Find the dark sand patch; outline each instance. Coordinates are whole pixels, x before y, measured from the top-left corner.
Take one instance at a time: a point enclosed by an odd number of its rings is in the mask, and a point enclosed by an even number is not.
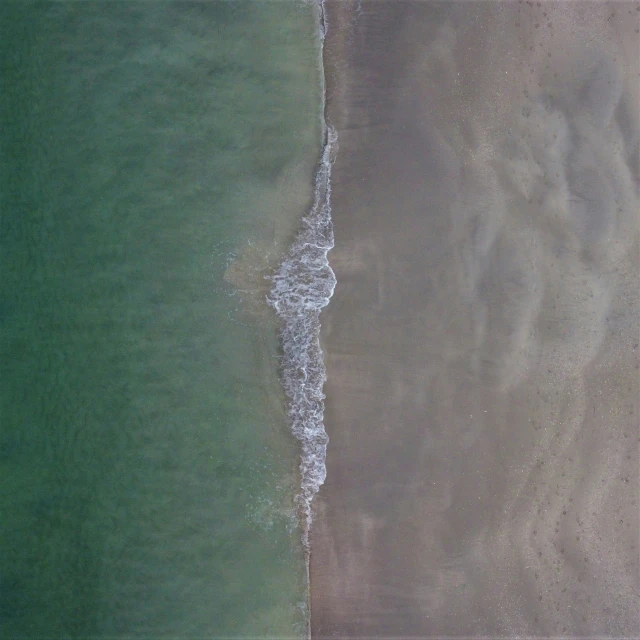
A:
[[[329,0],[326,52],[329,116],[339,132],[339,153],[333,172],[333,211],[336,245],[329,257],[339,283],[323,319],[323,344],[328,372],[325,424],[330,437],[326,483],[318,496],[312,538],[312,629],[314,637],[483,636],[637,637],[640,632],[638,489],[639,342],[638,247],[640,109],[638,3],[346,2]]]

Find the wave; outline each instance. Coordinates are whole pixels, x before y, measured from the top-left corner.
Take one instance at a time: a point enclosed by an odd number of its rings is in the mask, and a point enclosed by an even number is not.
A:
[[[336,283],[335,275],[329,264],[327,254],[335,246],[331,214],[331,169],[337,149],[337,133],[323,114],[323,131],[324,143],[321,161],[315,176],[314,200],[310,211],[301,221],[301,226],[287,255],[272,278],[273,285],[267,299],[282,321],[281,340],[283,350],[282,381],[289,403],[289,414],[292,432],[301,443],[301,488],[297,501],[302,513],[303,543],[308,556],[309,548],[309,534],[312,518],[312,501],[326,477],[325,459],[328,440],[323,421],[326,373],[320,342],[320,312],[328,303],[333,294]],[[324,7],[320,3],[320,53],[324,100],[324,71],[322,61],[325,32]]]
[[[333,127],[327,127],[321,164],[316,174],[314,203],[310,211],[301,221],[301,228],[287,256],[273,277],[273,286],[268,299],[282,321],[281,338],[284,355],[282,369],[282,380],[288,399],[292,433],[301,442],[301,490],[298,501],[303,514],[303,541],[308,551],[309,533],[312,517],[311,502],[326,478],[325,458],[328,439],[323,423],[324,405],[323,387],[326,380],[326,372],[319,340],[320,328],[320,312],[327,305],[336,285],[336,279],[326,256],[334,245],[330,203],[330,173],[337,137]]]
[[[327,30],[324,2],[319,0],[319,63],[322,86],[323,142],[322,156],[315,177],[314,198],[310,211],[301,221],[300,228],[288,253],[275,274],[271,277],[273,284],[267,299],[282,322],[281,339],[283,354],[281,375],[284,388],[288,398],[288,411],[292,432],[301,444],[301,487],[296,499],[299,509],[306,560],[307,592],[307,637],[310,638],[310,533],[312,521],[312,501],[326,478],[326,452],[329,439],[324,426],[324,384],[326,380],[326,370],[320,343],[320,313],[332,297],[336,284],[336,278],[328,260],[328,254],[335,244],[331,216],[331,170],[337,150],[337,133],[327,120],[324,63],[324,42]]]

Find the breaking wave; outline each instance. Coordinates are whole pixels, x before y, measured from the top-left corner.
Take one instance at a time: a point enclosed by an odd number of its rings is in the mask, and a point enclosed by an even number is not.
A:
[[[282,321],[281,338],[283,351],[282,370],[282,382],[289,401],[288,410],[292,432],[301,444],[301,490],[296,499],[301,512],[303,543],[308,556],[309,550],[309,535],[312,518],[312,501],[326,477],[325,461],[328,437],[323,424],[324,400],[323,386],[326,380],[326,371],[319,339],[321,310],[327,305],[334,291],[337,280],[326,256],[335,244],[331,216],[331,169],[337,149],[337,132],[324,119],[323,124],[324,143],[322,157],[316,174],[313,204],[308,214],[302,219],[299,231],[286,257],[272,278],[273,285],[267,300]],[[320,58],[323,102],[325,95],[323,57],[326,28],[324,6],[320,1]]]
[[[333,127],[326,127],[322,159],[316,175],[314,200],[311,210],[301,221],[301,227],[288,254],[273,277],[273,286],[268,298],[282,322],[281,338],[284,355],[282,367],[282,380],[289,402],[289,414],[293,434],[301,442],[301,491],[297,498],[303,517],[303,541],[308,551],[310,526],[312,517],[311,502],[326,478],[325,458],[328,439],[323,423],[324,399],[323,387],[327,377],[319,340],[320,330],[320,312],[327,305],[336,285],[336,279],[326,256],[334,245],[330,203],[331,187],[330,182],[331,168],[336,148],[337,136]]]

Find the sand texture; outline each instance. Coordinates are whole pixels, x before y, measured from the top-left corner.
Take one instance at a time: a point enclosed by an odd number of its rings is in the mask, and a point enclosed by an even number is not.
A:
[[[639,275],[640,3],[428,2],[327,0],[328,33],[325,48],[329,117],[339,133],[339,151],[333,170],[333,216],[336,246],[329,256],[338,282],[332,302],[322,315],[322,341],[327,367],[325,426],[330,437],[326,482],[317,497],[311,544],[311,617],[313,637],[638,637],[640,633],[638,482],[640,327]]]

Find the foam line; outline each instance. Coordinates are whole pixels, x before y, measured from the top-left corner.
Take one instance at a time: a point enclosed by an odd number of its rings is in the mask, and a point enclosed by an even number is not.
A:
[[[331,214],[331,170],[337,148],[337,135],[335,129],[327,122],[323,58],[326,28],[324,3],[319,2],[320,40],[320,60],[322,81],[323,149],[321,160],[316,173],[313,204],[307,215],[302,219],[299,231],[286,257],[272,278],[273,286],[267,299],[281,320],[281,340],[283,351],[282,382],[288,398],[288,411],[293,435],[299,440],[301,447],[301,487],[297,500],[301,515],[302,539],[306,551],[307,580],[309,576],[309,534],[312,521],[312,501],[326,478],[326,454],[328,439],[323,422],[326,372],[320,342],[320,313],[332,297],[336,283],[335,275],[329,264],[327,253],[335,246]]]

